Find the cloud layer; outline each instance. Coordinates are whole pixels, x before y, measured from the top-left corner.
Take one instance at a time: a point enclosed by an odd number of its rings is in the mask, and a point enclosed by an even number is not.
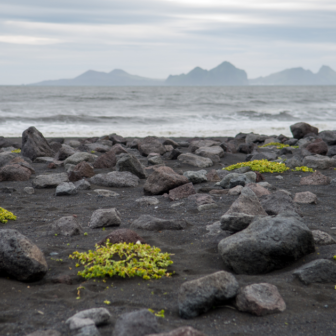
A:
[[[0,4],[0,84],[17,84],[35,82],[46,79],[72,78],[89,69],[104,71],[110,71],[115,68],[121,68],[131,73],[156,78],[164,78],[171,74],[186,72],[197,66],[209,69],[226,60],[247,71],[250,78],[292,67],[301,66],[316,71],[321,65],[326,64],[336,69],[335,53],[336,49],[336,4],[334,0],[295,0],[288,2],[277,0],[171,0],[117,0],[74,0],[70,1],[13,0]]]

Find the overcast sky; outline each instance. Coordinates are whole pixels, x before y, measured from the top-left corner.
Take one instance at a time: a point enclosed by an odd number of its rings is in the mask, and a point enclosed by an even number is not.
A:
[[[0,85],[30,83],[48,79],[72,78],[90,69],[108,72],[116,68],[122,69],[130,73],[155,78],[165,78],[170,74],[186,73],[196,66],[206,69],[211,69],[225,60],[247,71],[249,79],[266,75],[288,68],[300,66],[315,72],[323,65],[329,65],[336,71],[336,0],[249,0],[1,0],[0,5]]]

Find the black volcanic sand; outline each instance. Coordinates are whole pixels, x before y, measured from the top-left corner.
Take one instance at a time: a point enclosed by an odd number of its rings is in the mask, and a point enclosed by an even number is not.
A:
[[[159,318],[161,329],[167,331],[187,324],[209,335],[336,335],[336,284],[314,284],[307,286],[292,277],[292,272],[300,266],[315,259],[325,258],[330,260],[336,253],[336,245],[318,247],[316,252],[284,269],[264,275],[253,276],[235,275],[241,287],[253,283],[267,282],[277,286],[287,305],[285,312],[263,317],[258,317],[239,312],[230,305],[218,307],[197,318],[186,320],[179,318],[177,300],[179,287],[182,283],[225,269],[217,250],[217,244],[224,237],[207,236],[206,225],[214,223],[227,211],[237,196],[214,197],[219,207],[199,213],[195,205],[184,199],[182,205],[171,207],[175,203],[162,196],[157,196],[160,203],[154,206],[141,207],[134,201],[143,196],[144,179],[137,188],[106,188],[92,185],[92,189],[109,189],[119,193],[121,197],[113,198],[98,197],[90,190],[81,191],[75,196],[54,197],[55,189],[36,189],[33,195],[24,194],[23,188],[32,185],[30,181],[23,182],[1,182],[0,187],[14,187],[17,191],[11,194],[0,193],[0,205],[18,216],[17,221],[10,221],[6,224],[0,224],[2,228],[16,229],[28,237],[44,252],[49,268],[47,275],[40,282],[24,283],[8,278],[0,278],[0,335],[26,335],[38,329],[55,329],[68,336],[68,330],[64,321],[79,311],[95,307],[106,307],[113,316],[112,323],[99,328],[102,335],[111,335],[117,318],[120,314],[143,308],[165,311],[165,318]],[[156,232],[136,230],[149,244],[159,247],[162,251],[172,253],[173,266],[169,269],[176,272],[173,277],[147,281],[140,278],[125,279],[121,278],[108,278],[105,282],[101,280],[86,280],[77,276],[76,261],[67,257],[75,250],[83,252],[94,248],[95,243],[117,228],[91,229],[87,227],[91,215],[96,209],[116,207],[122,215],[122,228],[129,228],[132,221],[145,214],[168,219],[185,219],[188,224],[186,230]],[[276,174],[264,174],[265,180],[278,188],[284,188],[293,193],[307,191],[315,193],[319,200],[319,205],[301,205],[305,223],[312,229],[319,229],[336,237],[335,207],[336,189],[330,186],[300,186],[300,177],[310,173],[285,172],[281,181],[275,178]],[[47,225],[59,217],[76,214],[87,235],[70,237],[41,235]],[[206,170],[219,169],[225,165],[244,161],[245,154],[226,154],[221,163]],[[37,174],[64,172],[64,167],[48,170],[46,164],[33,164]],[[187,165],[179,165],[177,161],[165,161],[166,165],[180,172],[200,169]],[[55,279],[68,274],[72,284],[55,283]],[[328,170],[321,173],[336,178],[336,171]],[[215,184],[211,182],[195,185],[196,189]],[[80,299],[76,299],[81,285]],[[110,305],[103,304],[105,300],[111,301]],[[97,174],[109,170],[96,170]],[[57,256],[49,256],[53,252],[58,252]]]

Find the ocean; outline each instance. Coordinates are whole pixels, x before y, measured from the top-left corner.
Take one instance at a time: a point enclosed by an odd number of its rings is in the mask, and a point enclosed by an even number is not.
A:
[[[301,121],[307,122],[323,130],[336,130],[336,86],[300,87],[261,87],[257,86],[243,87],[41,87],[19,86],[0,86],[0,136],[11,137],[21,136],[22,132],[30,126],[34,126],[48,137],[84,137],[99,136],[115,133],[127,137],[144,137],[150,135],[173,137],[203,137],[233,136],[240,132],[251,132],[270,135],[279,134],[290,135],[289,125]]]

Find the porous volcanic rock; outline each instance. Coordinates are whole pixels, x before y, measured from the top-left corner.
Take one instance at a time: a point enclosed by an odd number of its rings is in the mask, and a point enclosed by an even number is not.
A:
[[[314,172],[314,173],[308,176],[301,178],[300,183],[300,185],[329,185],[330,183],[330,178],[317,171]]]
[[[136,243],[140,240],[141,244],[146,244],[145,240],[132,230],[128,229],[117,229],[109,234],[97,243],[99,245],[105,245],[108,239],[111,244],[126,243]]]
[[[314,193],[307,191],[306,192],[302,192],[298,193],[295,194],[294,199],[293,201],[297,203],[310,204],[317,204],[317,197]]]
[[[116,166],[116,171],[121,171],[119,172],[127,171],[135,175],[141,179],[145,179],[146,177],[146,173],[144,168],[140,161],[134,156],[129,154],[125,154],[117,161]]]
[[[8,164],[0,169],[0,182],[3,181],[28,181],[32,173],[31,170],[28,169],[18,164]]]
[[[209,147],[216,146],[220,146],[220,142],[212,140],[204,139],[206,140],[197,140],[191,141],[190,145],[189,147],[191,152],[193,153],[197,150],[202,147]]]
[[[316,138],[313,142],[312,142],[308,144],[305,148],[310,152],[314,154],[326,155],[328,151],[328,145],[321,139]]]
[[[207,182],[207,176],[206,178],[207,171],[205,170],[202,170],[198,171],[185,171],[183,174],[183,176],[187,177],[189,181],[193,183],[194,184],[200,183]]]
[[[173,201],[175,201],[181,199],[186,198],[191,195],[196,194],[196,191],[192,183],[188,183],[170,190],[169,193],[169,199]]]
[[[304,138],[306,134],[312,133],[318,135],[318,128],[312,126],[308,124],[303,122],[300,122],[290,126],[290,129],[295,139],[299,139]]]
[[[88,225],[91,228],[96,228],[114,226],[120,226],[121,224],[121,220],[119,211],[115,208],[111,208],[109,209],[99,209],[95,211],[94,212],[91,217],[90,221]]]
[[[325,170],[331,167],[334,161],[327,156],[317,155],[319,154],[312,156],[311,155],[307,156],[303,159],[303,165],[309,167],[309,168]]]
[[[102,155],[94,162],[93,166],[98,169],[105,168],[111,168],[115,166],[117,162],[116,156],[119,154],[124,153],[128,153],[120,144],[116,144],[107,152]]]
[[[255,216],[250,215],[242,213],[233,213],[229,214],[226,214],[221,217],[220,221],[221,225],[220,224],[221,229],[227,231],[238,232],[243,230],[248,227],[253,220],[254,220]]]
[[[78,181],[84,178],[89,178],[95,175],[94,170],[90,164],[84,161],[76,165],[74,169],[73,170],[69,172],[69,181],[74,182]]]
[[[63,143],[61,147],[58,151],[55,156],[55,159],[58,160],[63,161],[74,154],[75,154],[75,150],[71,146],[64,144]]]
[[[255,194],[258,198],[259,198],[266,195],[270,195],[270,191],[267,189],[263,187],[259,184],[254,183],[250,183],[244,186],[247,187],[251,189]]]
[[[58,196],[65,196],[76,195],[78,192],[77,188],[75,186],[72,182],[62,182],[64,183],[60,183],[56,188],[55,195]]]
[[[76,153],[70,156],[64,161],[64,165],[71,164],[77,165],[78,164],[84,161],[89,162],[93,162],[97,157],[97,156],[90,153],[84,152],[76,152]]]
[[[213,162],[211,159],[203,157],[194,154],[188,153],[184,153],[186,154],[182,154],[178,157],[178,161],[187,164],[197,167],[201,168],[205,168],[213,166]]]
[[[327,233],[319,230],[312,230],[313,238],[314,236],[314,241],[316,245],[329,245],[336,244],[336,240]]]
[[[166,151],[165,147],[162,144],[158,138],[149,136],[143,139],[138,142],[138,149],[142,156],[147,156],[151,153],[156,153],[160,155],[164,154]]]
[[[59,234],[65,236],[71,236],[80,235],[83,231],[83,230],[80,224],[77,219],[73,216],[65,216],[53,222],[50,226],[50,232],[53,234]]]
[[[328,146],[331,146],[336,145],[336,132],[334,131],[326,130],[318,133],[318,138],[322,139]]]
[[[139,178],[131,173],[129,172],[118,172],[114,171],[106,174],[98,174],[89,179],[89,182],[96,185],[100,186],[111,187],[123,188],[124,187],[135,187],[137,186],[139,182]]]

